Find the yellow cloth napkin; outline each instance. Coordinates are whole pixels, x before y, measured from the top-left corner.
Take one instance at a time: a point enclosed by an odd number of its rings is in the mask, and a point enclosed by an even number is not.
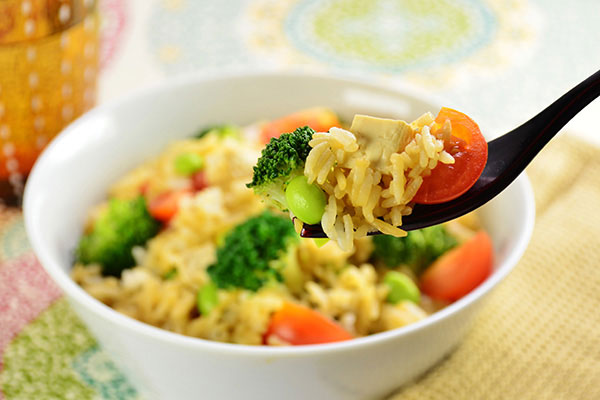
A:
[[[520,263],[491,296],[462,344],[447,358],[415,382],[406,386],[393,396],[392,400],[467,399],[600,399],[600,150],[571,136],[563,136],[553,140],[534,161],[527,171],[535,191],[537,212],[536,223],[530,244]]]

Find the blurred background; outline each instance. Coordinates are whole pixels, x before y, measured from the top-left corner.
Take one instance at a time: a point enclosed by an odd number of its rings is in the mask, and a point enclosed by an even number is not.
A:
[[[107,37],[103,44],[105,59],[99,86],[99,102],[112,99],[139,87],[181,74],[260,69],[296,69],[387,80],[391,84],[414,85],[442,98],[446,104],[469,112],[489,135],[504,133],[535,114],[573,86],[597,70],[600,63],[598,17],[600,13],[600,4],[593,0],[576,1],[568,6],[561,0],[231,0],[224,2],[211,1],[167,0],[117,2],[105,1]]]
[[[477,121],[488,138],[505,133],[536,114],[565,92],[600,68],[600,1],[584,0],[569,3],[559,0],[105,0],[96,1],[0,0],[0,178],[4,183],[4,195],[14,203],[35,157],[60,129],[90,107],[120,98],[139,88],[184,74],[208,74],[254,70],[303,70],[379,80],[391,85],[411,85],[440,98],[446,106],[464,111]],[[29,250],[19,209],[0,206],[0,399],[61,398],[68,392],[73,398],[136,399],[137,393],[79,322]],[[592,143],[600,144],[596,129],[600,106],[596,100],[564,129]],[[26,111],[11,112],[10,108]]]

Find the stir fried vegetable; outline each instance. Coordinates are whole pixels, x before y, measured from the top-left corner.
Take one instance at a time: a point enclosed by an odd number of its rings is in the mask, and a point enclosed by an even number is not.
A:
[[[281,271],[275,268],[272,262],[283,256],[287,247],[298,240],[297,235],[290,220],[276,215],[269,211],[265,212],[237,226],[227,233],[224,239],[224,244],[217,249],[217,261],[208,268],[209,275],[219,288],[242,288],[255,291],[271,280],[282,281]]]
[[[452,126],[452,135],[447,150],[454,158],[454,164],[438,164],[432,171],[430,176],[424,178],[421,186],[413,199],[414,202],[424,204],[435,204],[449,201],[463,194],[475,183],[483,171],[487,161],[487,144],[477,124],[470,118],[461,112],[447,108],[442,108],[435,120],[435,124],[432,133],[441,128],[448,119]]]
[[[493,262],[493,248],[491,240],[487,233],[481,231],[468,241],[444,254],[430,267],[424,273],[421,279],[421,288],[424,293],[435,299],[449,301],[455,301],[467,294],[479,285],[491,274]]]
[[[407,236],[398,238],[386,235],[373,236],[374,250],[373,254],[374,258],[382,260],[388,267],[393,268],[401,265],[408,266],[415,274],[419,274],[435,260],[447,251],[457,245],[456,239],[448,233],[442,225],[438,225],[419,230],[411,231],[407,232]]]
[[[160,224],[148,213],[145,199],[141,196],[131,200],[110,199],[108,207],[95,222],[90,232],[82,237],[76,251],[77,261],[86,264],[99,264],[104,275],[120,276],[123,270],[134,266],[135,262],[132,253],[133,247],[144,245],[148,239],[152,238],[158,233]]]
[[[302,345],[326,343],[348,340],[354,337],[338,324],[316,311],[304,306],[289,302],[285,302],[283,307],[272,315],[267,331],[264,336],[266,344],[270,337],[274,336],[281,341],[294,345]]]
[[[318,132],[327,132],[332,127],[340,127],[341,124],[336,114],[332,111],[326,108],[311,108],[293,113],[269,122],[262,127],[261,136],[263,142],[268,143],[271,138],[278,138],[282,133],[291,132],[300,127],[307,126]]]
[[[280,209],[287,210],[288,206],[285,194],[286,185],[297,176],[303,176],[303,170],[306,159],[311,148],[308,144],[315,132],[314,130],[308,127],[297,128],[294,132],[282,134],[279,138],[273,138],[262,151],[261,155],[254,169],[252,181],[247,186],[252,189],[258,194],[266,197],[271,204]]]

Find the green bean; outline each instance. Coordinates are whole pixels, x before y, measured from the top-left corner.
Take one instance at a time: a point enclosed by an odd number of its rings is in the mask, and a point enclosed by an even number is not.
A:
[[[210,282],[199,289],[197,296],[197,307],[199,312],[203,315],[207,315],[218,303],[218,288],[214,283]]]
[[[290,181],[285,191],[285,196],[289,210],[301,221],[308,224],[316,224],[320,222],[325,209],[326,201],[325,193],[315,184],[308,184],[306,176],[298,176]]]
[[[389,288],[389,292],[387,298],[387,302],[394,304],[404,300],[408,300],[418,304],[420,300],[420,292],[418,288],[411,278],[410,278],[405,274],[395,271],[388,271],[384,277],[383,281]]]
[[[174,162],[174,166],[175,170],[178,174],[188,176],[193,174],[204,167],[204,159],[199,154],[193,153],[182,153],[175,158]]]

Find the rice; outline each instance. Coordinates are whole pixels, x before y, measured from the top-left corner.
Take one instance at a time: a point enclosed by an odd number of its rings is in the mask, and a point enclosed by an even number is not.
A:
[[[157,157],[148,161],[124,176],[109,189],[110,197],[129,198],[137,196],[142,186],[149,200],[164,191],[182,187],[182,178],[174,172],[173,161],[181,152],[195,152],[207,159],[205,172],[209,187],[181,200],[179,210],[168,226],[144,246],[134,248],[135,267],[123,272],[121,278],[102,276],[99,265],[74,265],[71,275],[88,293],[117,311],[143,322],[180,334],[217,341],[261,346],[271,316],[288,300],[310,307],[337,321],[354,336],[362,336],[394,328],[418,320],[427,314],[419,304],[390,305],[386,302],[387,288],[381,281],[385,271],[370,262],[373,245],[370,238],[364,237],[372,230],[402,237],[401,218],[411,212],[410,200],[433,161],[447,163],[454,161],[443,149],[442,139],[449,125],[434,137],[426,127],[433,123],[432,116],[425,114],[406,128],[410,134],[409,140],[402,142],[395,138],[388,143],[397,151],[388,158],[389,162],[374,161],[361,152],[359,142],[352,132],[339,128],[314,135],[305,171],[310,181],[320,182],[328,197],[322,221],[323,229],[333,241],[319,248],[312,240],[301,240],[297,248],[285,254],[284,282],[265,286],[255,292],[244,290],[218,290],[218,305],[206,315],[199,315],[196,303],[197,290],[210,281],[206,269],[215,261],[217,244],[229,229],[262,211],[266,205],[244,184],[251,180],[253,166],[258,158],[261,145],[252,141],[216,138],[213,134],[202,138],[174,142]],[[102,203],[91,211],[88,226],[92,224],[106,204]],[[286,345],[284,341],[269,337],[267,345]],[[419,167],[424,153],[428,165],[411,176]],[[462,234],[468,234],[461,228],[455,228]],[[436,308],[429,306],[427,313]]]
[[[353,238],[364,236],[367,232],[378,230],[386,234],[400,237],[407,234],[398,227],[402,225],[402,216],[410,214],[412,210],[411,202],[422,184],[423,180],[438,163],[453,164],[455,159],[445,150],[451,134],[451,124],[449,120],[434,134],[430,131],[434,123],[433,115],[426,113],[410,124],[399,121],[386,120],[388,125],[394,124],[395,132],[387,137],[375,137],[369,126],[373,119],[356,117],[350,130],[333,128],[327,133],[315,133],[309,144],[312,148],[307,157],[304,173],[309,181],[318,183],[327,194],[327,203],[321,223],[324,232],[344,250],[353,250]],[[361,221],[353,222],[348,220],[346,216],[362,216]],[[362,139],[367,141],[362,147],[358,141]]]

